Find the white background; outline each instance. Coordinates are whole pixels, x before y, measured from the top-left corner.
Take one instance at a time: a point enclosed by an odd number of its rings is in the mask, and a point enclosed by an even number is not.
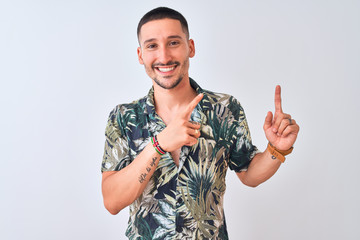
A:
[[[127,224],[128,208],[113,217],[106,211],[102,204],[100,164],[102,160],[105,124],[109,113],[117,104],[132,101],[145,95],[151,86],[151,81],[137,60],[136,51],[137,46],[136,27],[139,20],[147,11],[159,6],[172,7],[183,13],[189,23],[191,37],[195,40],[197,54],[191,61],[190,75],[205,89],[232,94],[240,100],[246,112],[254,143],[262,150],[267,146],[262,127],[267,110],[274,110],[273,98],[275,85],[281,84],[283,92],[283,109],[292,115],[302,127],[293,153],[273,178],[257,188],[249,188],[241,184],[234,173],[229,170],[225,209],[230,239],[260,240],[265,239],[360,239],[359,151],[360,29],[360,1],[307,0],[201,1],[144,1],[96,0],[41,1],[1,0],[0,5],[0,134],[1,159],[0,188],[0,239],[125,239],[124,234]]]

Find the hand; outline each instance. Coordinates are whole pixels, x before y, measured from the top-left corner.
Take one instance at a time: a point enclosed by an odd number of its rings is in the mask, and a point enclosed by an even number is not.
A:
[[[294,119],[291,119],[291,115],[283,113],[281,103],[281,89],[279,85],[275,88],[275,110],[274,119],[272,112],[269,111],[266,116],[263,128],[267,139],[273,146],[279,150],[287,150],[292,147],[296,140],[299,130],[299,126]]]
[[[190,117],[193,110],[203,97],[203,94],[199,94],[189,104],[184,112],[178,113],[170,123],[161,133],[157,135],[157,137],[159,144],[164,151],[169,152],[175,151],[185,145],[187,146],[191,146],[197,143],[197,140],[200,136],[200,124],[191,122],[189,122]]]

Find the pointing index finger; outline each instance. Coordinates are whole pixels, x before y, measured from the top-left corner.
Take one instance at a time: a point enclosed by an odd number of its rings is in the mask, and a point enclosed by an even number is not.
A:
[[[281,89],[280,85],[277,85],[275,89],[275,112],[282,112],[281,97]]]
[[[203,98],[203,94],[201,93],[199,94],[192,100],[188,106],[186,111],[185,114],[187,118],[190,118],[190,116],[192,112],[197,105],[201,100]]]

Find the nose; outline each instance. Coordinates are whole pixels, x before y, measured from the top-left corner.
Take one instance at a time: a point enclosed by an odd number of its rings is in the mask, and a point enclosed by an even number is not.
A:
[[[163,46],[159,48],[158,57],[158,59],[157,59],[159,63],[166,64],[172,60],[170,59],[172,59],[170,50],[165,46]]]

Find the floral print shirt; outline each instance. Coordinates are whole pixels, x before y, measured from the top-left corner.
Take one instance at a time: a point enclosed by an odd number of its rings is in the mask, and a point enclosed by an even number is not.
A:
[[[223,198],[226,187],[225,179],[228,168],[237,172],[246,170],[251,160],[257,152],[257,148],[252,144],[248,126],[243,109],[238,101],[231,95],[215,93],[203,89],[191,78],[190,85],[199,93],[203,93],[204,97],[193,111],[190,120],[201,123],[201,134],[196,145],[182,147],[178,167],[174,162],[170,153],[162,155],[155,171],[142,194],[129,206],[130,214],[126,236],[130,239],[154,240],[163,239],[167,240],[174,239],[228,239],[223,206]],[[104,154],[101,171],[118,171],[130,164],[149,142],[151,137],[159,133],[166,127],[163,121],[155,112],[152,87],[147,96],[128,104],[119,105],[110,113],[105,134],[106,138]]]

